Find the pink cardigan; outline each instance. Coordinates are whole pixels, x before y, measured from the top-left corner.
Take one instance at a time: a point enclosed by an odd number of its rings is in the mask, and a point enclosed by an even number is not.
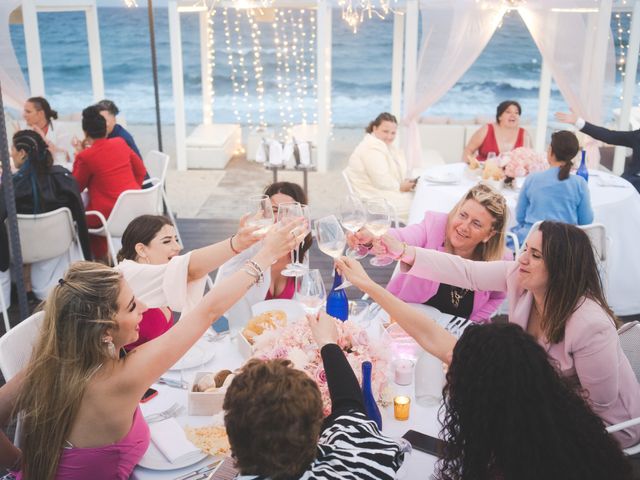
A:
[[[444,244],[448,214],[439,212],[427,211],[422,222],[399,229],[390,229],[388,233],[397,239],[405,242],[410,245],[444,252]],[[439,281],[423,279],[417,279],[413,276],[402,273],[398,273],[390,279],[387,289],[396,296],[406,302],[423,303],[435,295],[440,285]],[[486,322],[498,308],[506,296],[503,291],[474,290],[473,308],[470,319],[476,322]],[[506,249],[503,259],[511,259],[513,254]]]
[[[550,344],[543,339],[538,340],[554,361],[563,376],[576,377],[582,388],[586,391],[593,410],[608,426],[640,416],[640,387],[627,358],[621,348],[615,326],[605,312],[592,300],[585,298],[566,323],[564,340],[556,344]],[[456,256],[423,249],[416,249],[416,257],[413,267],[401,263],[401,270],[411,275],[447,283],[463,288],[478,290],[506,290],[509,304],[509,321],[517,324],[526,330],[533,298],[532,294],[518,285],[518,263],[514,261],[474,262]],[[640,442],[640,426],[635,426],[613,434],[624,448]]]

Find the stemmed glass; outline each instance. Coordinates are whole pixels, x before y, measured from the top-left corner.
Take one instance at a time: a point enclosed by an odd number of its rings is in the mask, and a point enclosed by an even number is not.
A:
[[[302,205],[297,202],[290,202],[286,203],[282,203],[278,205],[277,220],[279,222],[285,221],[287,219],[294,219],[303,217],[303,212]],[[294,277],[303,274],[307,269],[305,265],[297,262],[296,257],[298,249],[296,249],[291,251],[291,262],[282,270],[281,274],[285,276],[292,276]]]
[[[358,232],[366,223],[366,211],[364,205],[360,199],[353,195],[348,195],[340,205],[339,212],[339,218],[343,228],[354,234]],[[363,245],[358,245],[355,249],[347,248],[346,255],[353,258],[358,259],[364,258],[368,253],[368,248]]]
[[[247,221],[247,225],[252,226],[261,227],[252,234],[260,237],[261,236],[267,233],[274,221],[274,214],[272,205],[270,199],[267,195],[257,195],[249,198],[249,211],[251,214]]]
[[[392,211],[387,201],[383,199],[373,199],[365,201],[365,205],[367,213],[366,228],[374,237],[378,239],[384,235],[391,225],[392,215]],[[376,256],[369,261],[371,265],[380,267],[389,265],[393,262],[392,258],[385,256]]]
[[[296,289],[294,299],[300,302],[307,314],[317,315],[326,300],[326,292],[323,280],[318,269],[311,269],[306,271],[296,278]]]
[[[316,240],[321,251],[335,259],[340,257],[346,245],[346,236],[337,218],[333,215],[329,215],[315,221]],[[342,284],[336,287],[336,290],[342,289],[352,285],[349,281],[343,280]]]

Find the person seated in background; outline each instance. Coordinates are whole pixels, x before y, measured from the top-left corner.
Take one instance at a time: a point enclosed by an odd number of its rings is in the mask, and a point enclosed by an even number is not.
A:
[[[107,127],[107,137],[109,139],[118,137],[122,138],[133,151],[141,158],[143,158],[132,136],[124,127],[117,123],[117,119],[116,117],[120,111],[114,102],[107,99],[103,99],[94,105],[99,109],[101,115],[105,118]]]
[[[579,142],[575,135],[568,131],[560,131],[552,134],[550,145],[547,152],[547,159],[551,168],[545,171],[529,174],[526,178],[518,198],[516,210],[516,219],[518,223],[512,230],[517,236],[522,245],[532,225],[538,221],[545,220],[551,220],[578,225],[589,224],[593,222],[593,211],[591,205],[588,184],[582,177],[570,174],[573,159],[579,151]]]
[[[180,255],[181,248],[176,235],[176,229],[168,218],[158,215],[142,215],[131,221],[122,235],[122,247],[118,254],[119,268],[129,268],[131,261],[141,264],[160,265],[167,264]],[[253,233],[260,227],[247,227],[242,219],[238,232],[230,238],[203,248],[196,249],[191,252],[188,268],[188,279],[199,279],[216,269],[226,261],[236,255],[235,251],[242,252],[261,239]],[[129,351],[161,335],[171,328],[174,322],[172,309],[167,304],[163,306],[146,310],[139,325],[139,335],[137,340],[123,348]]]
[[[589,405],[608,427],[640,416],[640,385],[620,343],[616,328],[616,318],[605,299],[592,246],[587,234],[575,226],[557,222],[543,221],[538,230],[532,233],[517,261],[480,262],[463,259],[455,255],[410,246],[406,248],[390,235],[383,236],[381,242],[390,253],[401,260],[401,270],[415,276],[474,290],[506,290],[509,307],[509,322],[519,325],[543,347],[563,378],[586,395]],[[393,319],[427,351],[449,364],[457,339],[433,322],[425,321],[426,316],[372,281],[357,261],[344,257],[337,261],[337,266],[344,276],[386,310]],[[624,449],[640,442],[640,426],[635,425],[612,434]]]
[[[628,181],[640,192],[640,129],[631,131],[620,131],[610,130],[587,122],[571,111],[570,113],[556,112],[555,117],[562,122],[575,125],[577,129],[597,140],[613,145],[625,146],[632,149],[632,155],[631,162],[625,166],[622,177]]]
[[[239,302],[237,302],[225,315],[232,326],[241,325],[252,317],[251,308],[256,303],[270,299],[292,299],[295,292],[295,277],[281,275],[282,272],[291,261],[291,255],[287,254],[277,260],[265,273],[264,282],[254,285]],[[277,182],[268,186],[263,193],[270,198],[274,213],[274,217],[277,216],[278,204],[296,202],[306,205],[308,201],[303,189],[299,185],[289,182]],[[219,268],[215,283],[240,269],[249,256],[254,254],[259,245],[255,245],[234,257]],[[312,237],[309,233],[302,243],[299,251],[301,264],[305,262],[306,255],[312,244]]]
[[[397,120],[392,114],[384,112],[378,115],[375,120],[371,121],[365,130],[366,134],[364,138],[358,145],[350,157],[345,172],[357,196],[363,199],[376,198],[384,198],[393,206],[398,217],[403,222],[407,221],[416,181],[407,179],[407,166],[404,157],[400,151],[393,146],[397,130]]]
[[[91,260],[91,253],[83,203],[77,182],[68,170],[58,165],[53,165],[52,155],[43,137],[34,130],[22,130],[15,133],[12,139],[11,156],[17,171],[13,176],[13,184],[17,213],[22,214],[37,214],[49,212],[62,207],[68,207],[77,226],[79,241],[82,252],[78,252],[73,248],[59,257],[34,263],[30,267],[30,275],[26,275],[31,287],[26,289],[38,299],[44,299],[50,289],[64,273],[70,263],[83,257]],[[9,267],[9,244],[5,221],[7,217],[7,209],[3,190],[5,186],[0,186],[0,271],[6,271]]]
[[[64,166],[73,160],[73,149],[69,135],[65,134],[55,127],[54,122],[58,117],[57,111],[53,110],[47,100],[42,97],[31,97],[25,103],[23,109],[23,119],[26,123],[26,127],[35,131],[41,135],[47,144],[56,164],[61,164]]]
[[[531,148],[531,140],[529,134],[525,129],[520,127],[520,118],[522,111],[520,104],[512,100],[508,100],[500,103],[497,108],[496,113],[496,122],[487,124],[474,133],[470,139],[464,150],[463,157],[463,161],[468,163],[473,159],[482,162],[486,161],[487,157],[492,153],[498,156],[502,153],[509,152],[520,147]]]
[[[82,126],[86,136],[91,142],[91,146],[77,154],[73,169],[73,175],[77,180],[81,191],[87,188],[89,199],[86,209],[100,211],[107,220],[115,203],[121,193],[126,190],[140,190],[146,171],[144,165],[140,157],[130,149],[122,138],[106,139],[106,121],[96,106],[91,106],[84,109],[82,113]],[[107,247],[105,237],[91,236],[92,251],[96,260],[106,259]],[[91,217],[86,221],[90,228],[95,228],[102,225],[97,217]]]
[[[495,190],[486,184],[478,184],[469,190],[448,214],[439,212],[427,211],[422,222],[402,228],[388,230],[388,234],[407,245],[447,252],[468,259],[483,261],[504,260],[513,259],[513,253],[505,247],[505,230],[507,222],[508,210],[505,198]],[[402,300],[414,303],[422,303],[438,308],[441,312],[480,322],[487,321],[504,300],[506,294],[501,291],[486,291],[462,289],[454,286],[414,277],[398,271],[387,284],[388,290]],[[363,228],[349,241],[370,242],[374,238]]]
[[[307,316],[316,344],[321,353],[332,405],[331,414],[323,421],[321,396],[317,384],[307,374],[294,368],[288,359],[265,360],[251,359],[234,378],[227,390],[223,405],[225,425],[232,453],[242,478],[297,479],[374,479],[379,480],[394,479],[404,460],[404,454],[396,442],[382,434],[375,423],[366,416],[359,382],[338,343],[337,320],[321,312],[318,318]]]

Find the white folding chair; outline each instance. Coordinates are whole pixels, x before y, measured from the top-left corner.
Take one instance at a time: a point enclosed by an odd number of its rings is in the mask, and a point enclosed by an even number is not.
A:
[[[608,271],[607,267],[608,253],[608,246],[610,239],[607,235],[605,225],[598,223],[593,223],[591,224],[579,226],[587,235],[591,242],[594,253],[600,268],[603,287],[606,290],[608,283]]]
[[[121,193],[114,206],[107,220],[101,212],[92,210],[86,212],[86,216],[93,215],[100,219],[101,225],[99,228],[90,228],[89,233],[105,237],[107,241],[108,250],[114,265],[117,265],[116,250],[114,243],[114,238],[120,238],[128,225],[134,218],[145,214],[156,215],[160,213],[158,210],[159,201],[161,197],[162,185],[158,183],[149,188],[140,190],[127,190]]]
[[[640,322],[636,321],[623,325],[618,331],[619,339],[622,349],[629,361],[636,377],[640,382]],[[607,427],[607,432],[612,433],[640,424],[640,417]],[[640,452],[640,442],[636,445],[624,449],[625,454],[629,455],[633,455]]]

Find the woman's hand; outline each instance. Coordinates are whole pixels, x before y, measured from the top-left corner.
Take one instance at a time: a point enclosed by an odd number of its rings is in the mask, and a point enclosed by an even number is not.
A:
[[[399,257],[403,252],[405,247],[402,242],[398,240],[394,237],[388,234],[385,234],[374,242],[373,253],[377,255],[385,255],[395,259]]]
[[[362,266],[357,260],[344,256],[335,260],[335,264],[340,273],[349,281],[352,283],[362,291],[366,293],[369,287],[376,285],[366,272]]]
[[[338,338],[337,321],[336,319],[322,311],[321,310],[316,318],[312,315],[307,315],[307,319],[314,339],[320,350],[325,344],[337,343]]]
[[[365,246],[370,248],[374,237],[367,229],[363,227],[357,233],[346,232],[347,239],[347,243],[350,248],[355,249],[360,246]]]
[[[556,112],[555,114],[555,118],[560,121],[564,123],[570,124],[574,124],[578,121],[578,117],[572,110],[570,113],[560,112]]]
[[[257,235],[254,233],[262,227],[258,226],[253,226],[247,225],[248,220],[251,215],[252,214],[248,213],[241,217],[238,230],[234,236],[233,239],[234,246],[237,250],[242,251],[250,247],[262,238],[265,236],[263,235]]]
[[[417,182],[416,180],[412,179],[405,179],[400,185],[400,191],[403,192],[409,192],[413,191],[416,186]]]
[[[281,257],[287,254],[296,248],[304,239],[309,232],[305,227],[305,220],[302,218],[297,218],[293,220],[276,223],[264,237],[264,243],[261,252],[269,256],[271,264]]]

